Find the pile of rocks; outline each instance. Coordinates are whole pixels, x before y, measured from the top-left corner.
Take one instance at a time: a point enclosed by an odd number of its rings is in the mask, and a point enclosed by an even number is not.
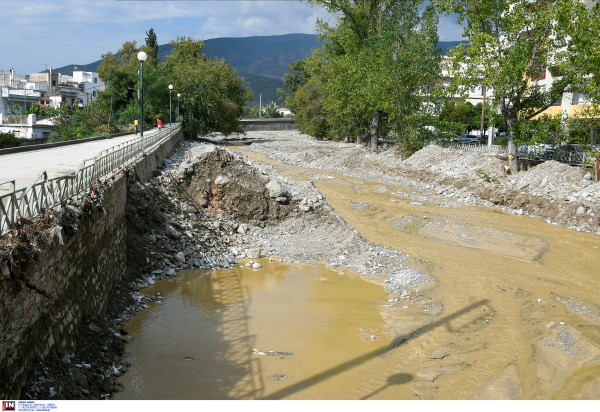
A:
[[[550,160],[543,163],[527,171],[518,174],[512,178],[506,179],[504,184],[509,187],[513,187],[517,190],[522,190],[526,188],[532,195],[548,197],[558,200],[570,201],[583,200],[600,203],[600,183],[594,184],[592,174],[580,168]]]
[[[552,224],[560,224],[579,231],[600,232],[600,183],[594,183],[590,171],[549,160],[513,176],[503,176],[503,165],[507,164],[506,160],[495,155],[429,145],[404,161],[393,148],[377,155],[373,150],[352,144],[318,140],[295,131],[275,132],[247,132],[247,138],[256,139],[256,143],[244,149],[262,153],[273,159],[298,166],[329,171],[339,174],[379,183],[400,185],[412,190],[411,197],[426,197],[428,201],[443,207],[460,207],[466,204],[478,204],[502,209],[512,213],[541,218]],[[277,140],[268,138],[277,135]]]
[[[403,268],[406,257],[399,252],[371,246],[333,211],[323,196],[311,182],[297,182],[280,174],[271,166],[253,161],[246,156],[210,145],[185,143],[184,150],[172,158],[172,167],[167,167],[157,176],[150,179],[146,185],[135,184],[134,195],[143,198],[146,206],[128,216],[132,221],[136,221],[135,213],[145,216],[152,215],[151,209],[159,209],[165,220],[151,227],[136,239],[131,240],[147,259],[141,279],[135,286],[139,289],[153,284],[156,279],[175,276],[178,270],[190,268],[215,269],[232,267],[242,258],[258,259],[261,255],[278,256],[289,262],[326,261],[331,267],[354,268],[365,274],[376,275],[383,278]],[[279,198],[286,197],[285,210],[277,216],[263,213],[259,201],[254,201],[253,211],[258,215],[264,214],[265,219],[246,220],[240,204],[235,209],[228,204],[227,187],[234,182],[251,187],[250,177],[260,182],[260,196],[268,201],[266,208],[275,203],[283,203]],[[195,202],[194,197],[198,192],[194,180],[198,175],[198,165],[205,166],[202,180],[221,187],[218,202]],[[209,172],[211,159],[223,160],[224,151],[230,163],[219,168],[219,174],[215,177]],[[427,275],[414,283],[430,282]],[[253,261],[248,264],[254,267],[261,264]],[[136,205],[135,199],[130,199],[131,204]],[[218,203],[220,209],[212,207]],[[252,202],[249,196],[247,202]]]

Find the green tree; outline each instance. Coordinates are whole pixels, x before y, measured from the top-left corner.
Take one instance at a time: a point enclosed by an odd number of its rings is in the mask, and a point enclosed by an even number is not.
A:
[[[310,75],[308,69],[308,64],[306,60],[295,60],[288,64],[289,72],[284,74],[284,85],[287,91],[278,87],[277,92],[280,102],[293,113],[295,114],[294,95],[299,88],[308,82]]]
[[[215,131],[220,132],[226,135],[241,132],[238,119],[243,115],[246,100],[252,100],[252,93],[230,65],[223,59],[211,59],[202,54],[205,47],[203,41],[182,37],[178,37],[177,41],[172,41],[173,50],[161,66],[161,70],[169,81],[174,87],[174,91],[181,94],[180,104],[184,117],[184,128],[188,136],[195,137],[199,134]]]
[[[451,50],[448,70],[454,81],[448,89],[449,94],[465,93],[483,85],[489,90],[493,90],[492,107],[499,111],[506,121],[509,153],[517,159],[517,146],[515,142],[519,137],[521,125],[545,111],[565,93],[583,88],[586,82],[586,61],[593,55],[597,55],[598,42],[589,37],[593,17],[586,9],[584,3],[578,0],[552,0],[533,2],[526,0],[436,0],[435,5],[447,15],[452,12],[458,13],[458,23],[464,23],[463,36],[469,38],[469,44],[464,43]],[[554,80],[549,87],[537,83],[531,78],[545,71],[547,67]],[[519,169],[516,161],[511,164],[511,172],[516,173]],[[573,37],[578,41],[568,41]]]
[[[424,126],[431,124],[440,102],[434,91],[436,84],[441,77],[441,49],[436,48],[439,38],[437,33],[438,17],[433,7],[428,5],[421,13],[420,0],[396,0],[388,3],[382,13],[379,25],[379,35],[371,38],[372,45],[369,49],[373,57],[367,61],[373,63],[369,71],[371,84],[377,84],[381,94],[372,93],[373,104],[386,113],[396,134],[400,149],[409,154],[421,148],[430,139],[430,130]]]
[[[310,74],[320,79],[325,97],[324,105],[329,125],[327,132],[330,137],[338,138],[356,134],[357,140],[365,130],[370,130],[370,146],[376,148],[380,132],[394,131],[401,146],[407,152],[414,151],[430,136],[425,126],[433,121],[434,109],[439,103],[432,98],[431,90],[440,77],[441,50],[437,49],[437,29],[438,19],[433,7],[427,7],[421,13],[419,0],[365,1],[315,1],[310,4],[320,4],[331,12],[339,13],[336,27],[321,21],[317,22],[319,35],[323,45],[321,49],[314,51],[308,65]]]
[[[296,121],[300,131],[315,137],[322,138],[327,137],[330,126],[324,106],[326,95],[324,88],[320,80],[313,78],[296,90],[294,98],[297,112],[295,113],[296,117]]]
[[[147,36],[145,39],[147,50],[147,54],[150,56],[154,66],[158,65],[158,44],[156,35],[152,27],[146,34]]]
[[[335,27],[322,20],[317,20],[317,29],[320,34],[319,38],[323,43],[322,49],[312,54],[321,60],[318,64],[325,66],[325,70],[320,71],[322,84],[325,90],[327,97],[326,105],[329,113],[330,128],[329,132],[338,137],[350,132],[351,122],[348,121],[348,113],[360,113],[371,118],[371,147],[376,148],[380,129],[381,109],[370,104],[371,100],[363,100],[357,96],[349,96],[350,88],[360,94],[360,87],[366,83],[366,79],[360,80],[361,76],[362,64],[366,59],[368,46],[367,41],[378,33],[377,19],[386,4],[386,0],[309,0],[310,5],[317,5],[326,9],[329,13],[338,15]],[[344,84],[343,79],[344,71],[348,76],[349,81]],[[373,94],[378,93],[374,89]]]

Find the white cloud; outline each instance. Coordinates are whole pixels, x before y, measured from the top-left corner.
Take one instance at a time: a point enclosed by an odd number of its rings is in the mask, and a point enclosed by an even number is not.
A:
[[[438,29],[438,33],[441,41],[453,41],[466,40],[462,36],[463,31],[463,27],[457,24],[455,16],[451,15],[447,17],[441,15],[440,17]]]
[[[164,1],[64,0],[52,2],[47,0],[23,0],[11,9],[10,16],[2,21],[3,40],[0,44],[0,69],[15,68],[20,74],[44,70],[44,63],[57,67],[69,64],[83,64],[93,62],[109,51],[116,52],[124,41],[134,40],[143,45],[146,31],[154,27],[160,45],[182,36],[204,39],[219,37],[241,37],[261,35],[275,35],[291,33],[316,33],[316,21],[318,17],[335,24],[335,17],[318,7],[311,8],[307,2],[285,1]],[[448,18],[440,17],[440,40],[459,40],[462,29]]]

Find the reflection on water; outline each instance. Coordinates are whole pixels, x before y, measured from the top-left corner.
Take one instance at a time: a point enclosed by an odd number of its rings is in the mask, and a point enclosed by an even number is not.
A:
[[[262,261],[263,268],[256,270],[238,267],[216,271],[193,270],[181,272],[178,277],[157,282],[147,293],[159,293],[165,298],[134,318],[126,329],[136,339],[126,347],[133,367],[120,379],[126,391],[115,395],[115,399],[261,399],[349,360],[373,351],[381,352],[389,343],[378,307],[386,301],[383,289],[360,278],[331,271],[323,267],[301,265],[296,267]],[[360,377],[361,371],[351,371],[339,377],[329,377],[308,391],[294,391],[286,396],[293,398],[359,398],[380,387],[378,378],[364,388],[354,389],[343,384],[349,376]],[[293,355],[262,356],[252,353],[253,349],[263,352],[289,352]],[[268,380],[273,375],[291,376],[284,380]]]

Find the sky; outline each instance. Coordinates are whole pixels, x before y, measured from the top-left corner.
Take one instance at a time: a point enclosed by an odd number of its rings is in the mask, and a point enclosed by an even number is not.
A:
[[[316,19],[320,18],[334,23],[336,18],[317,6],[312,8],[307,2],[289,1],[195,1],[61,0],[57,1],[41,0],[0,0],[3,10],[11,10],[2,17],[2,40],[0,44],[0,71],[14,68],[18,75],[46,70],[46,66],[59,67],[71,64],[83,65],[100,59],[102,54],[117,51],[124,42],[135,40],[140,44],[144,44],[147,30],[153,27],[160,45],[182,36],[205,40],[220,37],[239,37],[277,35],[293,33],[316,34]],[[462,28],[456,24],[455,18],[441,16],[439,31],[441,41],[461,40]]]

